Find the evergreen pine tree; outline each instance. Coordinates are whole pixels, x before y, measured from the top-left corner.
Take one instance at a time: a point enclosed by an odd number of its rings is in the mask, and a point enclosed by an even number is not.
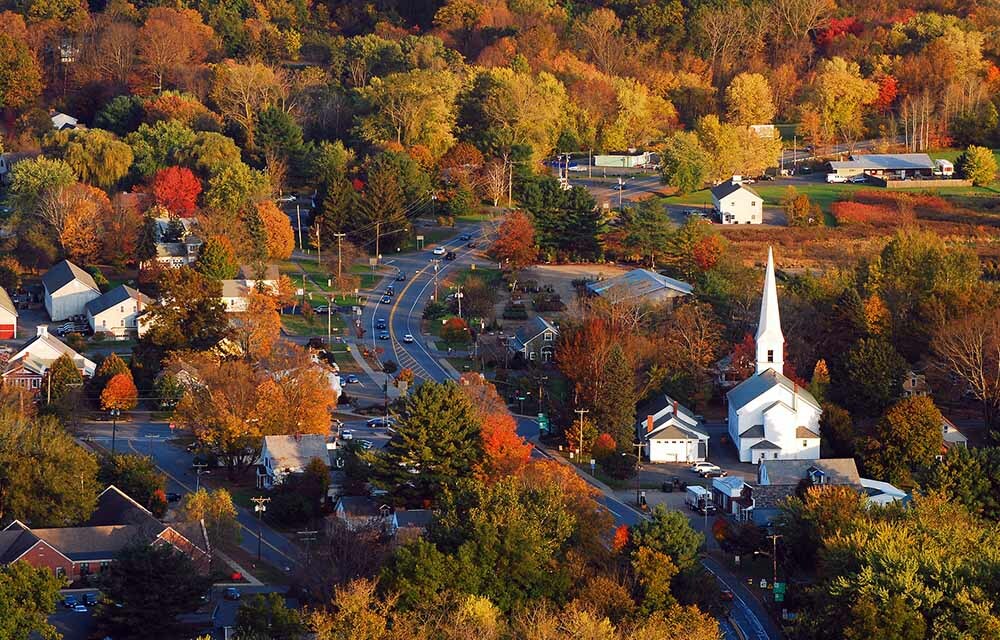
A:
[[[267,234],[265,226],[256,207],[250,207],[244,214],[244,223],[246,227],[249,240],[248,255],[250,262],[256,264],[266,262],[269,254],[267,246]]]
[[[356,223],[352,229],[352,241],[362,246],[367,246],[374,250],[376,245],[373,241],[377,226],[379,232],[382,236],[379,243],[379,252],[394,248],[406,234],[397,231],[408,227],[404,209],[404,197],[402,188],[398,180],[390,171],[379,166],[369,173],[367,185],[360,201],[359,214],[355,219]]]
[[[218,280],[234,278],[239,268],[234,255],[228,243],[214,236],[207,239],[202,246],[199,256],[194,266],[195,270],[207,277]]]
[[[600,387],[595,401],[594,416],[598,429],[612,435],[620,451],[631,452],[635,437],[635,408],[637,401],[637,393],[633,370],[621,346],[616,344],[611,349],[604,367],[602,377],[603,383]]]
[[[372,464],[372,477],[375,484],[410,504],[418,504],[438,497],[444,487],[453,487],[458,480],[469,477],[474,466],[482,458],[482,444],[480,434],[480,424],[476,411],[461,388],[454,382],[439,383],[426,382],[406,399],[392,438],[382,451],[363,454]]]
[[[336,245],[337,239],[335,234],[345,232],[349,222],[355,214],[358,201],[353,185],[345,177],[339,176],[326,186],[326,194],[322,201],[322,215],[320,225],[320,234],[323,247],[332,247]]]

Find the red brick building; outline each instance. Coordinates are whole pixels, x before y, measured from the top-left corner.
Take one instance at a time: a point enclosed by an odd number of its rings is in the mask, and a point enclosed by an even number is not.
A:
[[[167,544],[190,556],[200,569],[207,571],[211,560],[211,550],[203,523],[163,524],[146,509],[112,485],[99,495],[97,507],[88,522],[81,526],[75,527],[33,529],[18,521],[13,522],[0,532],[0,563],[7,564],[22,560],[36,567],[47,567],[56,575],[74,582],[100,572],[107,568],[122,549],[130,544]]]

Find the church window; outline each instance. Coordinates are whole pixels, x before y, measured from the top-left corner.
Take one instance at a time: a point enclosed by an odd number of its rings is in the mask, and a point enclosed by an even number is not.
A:
[[[774,351],[772,350],[768,350],[767,353],[767,362],[772,363],[774,362]]]
[[[774,459],[777,459],[778,457],[778,453],[774,453],[773,456]]]
[[[808,444],[807,440],[803,440],[802,443],[803,448],[805,448],[809,445]]]

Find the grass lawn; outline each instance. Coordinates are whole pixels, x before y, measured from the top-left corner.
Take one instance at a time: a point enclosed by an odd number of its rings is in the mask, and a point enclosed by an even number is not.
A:
[[[351,273],[360,275],[360,289],[371,289],[375,287],[382,278],[384,276],[377,272],[373,272],[370,266],[364,265],[353,265],[351,268]]]
[[[455,228],[445,227],[427,229],[422,227],[418,234],[424,236],[423,244],[423,248],[426,249],[430,246],[441,242],[456,234]],[[411,233],[405,240],[399,249],[401,253],[413,252],[418,250],[416,240],[417,233]]]
[[[325,336],[327,332],[327,319],[325,315],[315,314],[311,323],[302,314],[286,314],[281,316],[281,324],[287,334],[301,336]],[[345,324],[338,314],[331,315],[331,327],[335,335],[342,335]]]
[[[358,373],[362,372],[362,368],[358,364],[352,354],[345,350],[343,351],[334,351],[334,359],[342,372],[347,373]]]
[[[454,282],[459,285],[464,284],[468,277],[475,276],[481,279],[486,283],[492,285],[496,285],[500,283],[502,279],[502,271],[494,268],[488,268],[478,267],[474,269],[465,269],[459,272],[455,277]]]

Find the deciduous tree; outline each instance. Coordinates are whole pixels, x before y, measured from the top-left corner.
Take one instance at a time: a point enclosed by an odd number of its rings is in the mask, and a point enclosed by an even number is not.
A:
[[[202,190],[201,183],[190,169],[175,166],[162,169],[155,174],[152,187],[154,196],[158,204],[164,207],[173,214],[184,218],[191,217],[197,209],[197,199]]]
[[[997,170],[997,161],[991,149],[974,145],[969,147],[959,157],[956,162],[956,170],[963,177],[972,181],[975,186],[988,186],[996,180]]]
[[[134,454],[119,454],[114,456],[107,456],[101,459],[98,479],[102,485],[114,485],[135,501],[145,506],[150,506],[156,492],[166,490],[166,476],[159,470],[151,457]]]
[[[891,407],[879,421],[874,435],[865,445],[864,460],[866,469],[876,477],[894,483],[904,483],[908,481],[911,470],[929,466],[937,455],[941,453],[943,445],[942,427],[944,420],[940,412],[928,396],[919,396],[901,400]]]
[[[230,545],[239,543],[241,535],[241,526],[237,520],[238,512],[230,494],[226,489],[222,488],[211,491],[201,487],[198,491],[186,495],[181,507],[184,519],[190,522],[204,522],[207,531],[212,544]]]
[[[707,152],[694,132],[681,131],[673,134],[667,140],[661,155],[662,175],[664,181],[677,189],[680,194],[685,194],[701,189],[709,177],[710,165],[710,159]]]
[[[5,108],[20,109],[34,102],[41,93],[44,86],[42,72],[34,53],[30,50],[26,42],[12,37],[10,33],[1,33],[0,38],[0,102]]]
[[[243,131],[246,137],[246,146],[251,149],[255,147],[255,130],[258,114],[269,107],[282,104],[287,91],[282,73],[260,62],[242,64],[229,59],[215,66],[211,95],[224,117],[238,125]]]
[[[185,267],[178,269],[169,269],[162,272],[158,281],[160,297],[147,309],[149,328],[144,339],[166,351],[187,348],[204,349],[212,347],[226,334],[228,322],[225,315],[225,306],[221,300],[221,284],[202,275],[193,269]]]
[[[105,410],[110,410],[115,409],[124,411],[129,410],[135,407],[137,402],[138,392],[132,378],[131,373],[120,373],[113,376],[108,382],[101,394],[101,407]]]
[[[0,636],[14,640],[36,636],[46,640],[55,640],[62,637],[48,619],[55,611],[60,589],[63,585],[63,579],[57,578],[48,567],[35,567],[26,562],[14,562],[0,567]]]
[[[43,148],[48,156],[63,159],[71,166],[80,180],[106,190],[112,188],[127,175],[133,160],[133,153],[131,147],[111,133],[100,129],[70,129],[49,133],[43,142]]]
[[[726,116],[730,122],[746,126],[758,124],[770,124],[773,120],[776,112],[771,87],[766,77],[757,73],[741,73],[733,78],[725,92]]]
[[[985,422],[993,438],[1000,439],[1000,318],[996,308],[958,318],[940,321],[932,342],[932,347],[940,369],[958,378],[981,404]]]
[[[292,227],[288,215],[282,212],[270,199],[257,204],[257,210],[263,224],[267,240],[268,257],[272,260],[284,260],[290,257],[295,245],[294,231]]]
[[[164,7],[152,7],[139,33],[139,53],[143,66],[151,76],[158,91],[162,91],[167,81],[176,85],[194,68],[204,61],[208,55],[215,47],[215,35],[213,29],[203,23],[201,16],[196,9],[176,9]]]
[[[489,249],[490,256],[498,261],[507,265],[514,271],[518,271],[532,264],[536,260],[538,250],[535,240],[535,231],[533,223],[529,215],[521,211],[513,211],[506,216],[499,228],[497,237]]]

